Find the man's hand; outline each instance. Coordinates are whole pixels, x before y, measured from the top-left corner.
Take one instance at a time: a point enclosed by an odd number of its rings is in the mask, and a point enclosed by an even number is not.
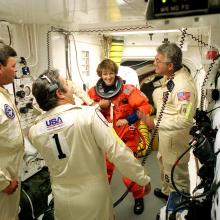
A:
[[[17,178],[13,178],[10,182],[10,184],[2,191],[5,193],[9,195],[15,192],[18,186],[18,183]]]
[[[125,119],[119,119],[116,123],[117,128],[118,127],[128,124],[128,121]]]
[[[148,185],[145,186],[144,194],[147,195],[150,193],[151,189],[151,183],[149,181]]]
[[[100,108],[105,109],[109,108],[111,103],[110,100],[102,99],[99,101],[99,104]]]
[[[153,117],[141,115],[141,119],[147,126],[149,130],[152,130],[153,129],[155,125],[154,124],[154,118]]]

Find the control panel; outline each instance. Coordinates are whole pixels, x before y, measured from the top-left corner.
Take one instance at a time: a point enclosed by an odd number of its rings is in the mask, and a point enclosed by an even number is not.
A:
[[[22,129],[25,129],[30,127],[33,123],[37,115],[33,108],[33,104],[34,98],[32,94],[32,88],[33,78],[30,76],[25,76],[14,80],[14,89],[15,103],[19,112],[21,116],[21,123]]]
[[[220,11],[220,1],[204,0],[200,0],[199,3],[197,1],[193,0],[149,0],[148,3],[146,12],[146,16],[147,20],[156,19],[167,18],[182,17],[189,16],[202,15],[219,13]]]
[[[28,75],[22,75],[24,76],[18,78],[14,80],[13,88],[14,92],[15,103],[20,114],[22,131],[23,130],[24,131],[25,141],[25,151],[24,162],[22,171],[21,176],[21,180],[23,181],[27,179],[33,175],[38,172],[45,166],[45,162],[42,158],[41,156],[31,144],[26,137],[28,132],[28,129],[32,126],[34,121],[39,114],[39,111],[36,111],[34,107],[34,97],[32,94],[32,88],[33,80],[32,76]]]

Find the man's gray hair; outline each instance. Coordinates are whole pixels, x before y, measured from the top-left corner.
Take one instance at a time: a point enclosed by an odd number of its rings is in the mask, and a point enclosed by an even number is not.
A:
[[[157,52],[164,55],[167,59],[167,62],[173,63],[174,67],[174,71],[176,71],[182,67],[182,52],[180,47],[179,47],[174,43],[164,43],[157,48]]]

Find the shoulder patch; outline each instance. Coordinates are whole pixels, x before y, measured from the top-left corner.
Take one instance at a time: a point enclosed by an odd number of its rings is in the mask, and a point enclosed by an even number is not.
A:
[[[54,129],[62,126],[63,125],[63,121],[61,117],[59,116],[55,116],[55,117],[47,119],[45,122],[47,129],[48,130]]]
[[[15,118],[15,113],[12,107],[7,104],[4,104],[4,111],[7,117],[11,119]]]
[[[124,94],[129,95],[130,95],[130,94],[134,89],[135,87],[131,85],[130,85],[126,86],[126,87],[123,91]]]
[[[191,93],[189,92],[182,91],[184,92],[178,92],[177,95],[178,101],[189,101],[190,99]]]

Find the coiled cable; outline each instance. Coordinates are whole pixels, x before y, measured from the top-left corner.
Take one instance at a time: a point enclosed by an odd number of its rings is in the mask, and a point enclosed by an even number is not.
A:
[[[48,65],[48,69],[49,71],[51,66],[50,57],[50,38],[51,30],[47,32],[47,55]]]

